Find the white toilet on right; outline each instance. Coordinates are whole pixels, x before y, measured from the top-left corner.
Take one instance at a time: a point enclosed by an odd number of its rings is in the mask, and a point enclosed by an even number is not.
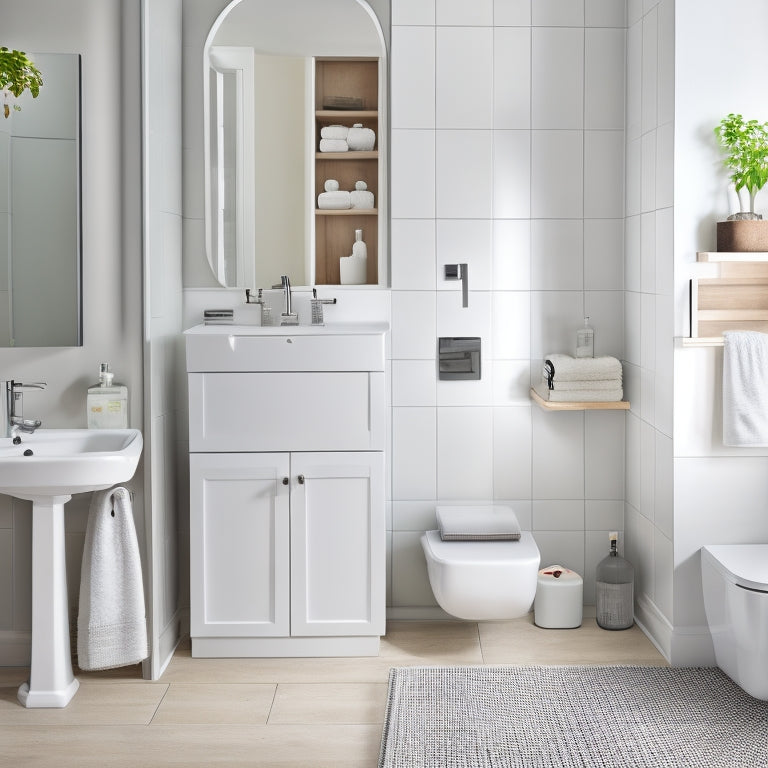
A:
[[[747,693],[758,699],[768,700],[768,544],[705,545],[701,550],[701,563],[703,594],[707,620],[712,637],[717,665]]]

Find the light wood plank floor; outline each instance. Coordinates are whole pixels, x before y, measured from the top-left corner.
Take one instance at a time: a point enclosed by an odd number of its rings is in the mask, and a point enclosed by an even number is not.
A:
[[[599,629],[593,618],[586,618],[581,628],[569,630],[540,630],[529,617],[509,622],[389,622],[378,658],[291,659],[192,659],[188,645],[177,650],[164,676],[157,682],[142,681],[137,667],[100,673],[77,673],[82,685],[68,708],[27,710],[16,703],[16,688],[28,676],[25,668],[0,668],[0,766],[6,768],[28,766],[35,768],[173,766],[272,766],[284,768],[375,768],[377,761],[386,700],[388,670],[395,666],[428,665],[527,664],[623,664],[666,665],[665,660],[637,627],[615,633]]]

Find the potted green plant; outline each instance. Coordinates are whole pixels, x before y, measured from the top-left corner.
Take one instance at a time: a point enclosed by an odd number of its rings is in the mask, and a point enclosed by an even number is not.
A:
[[[717,223],[717,251],[768,251],[768,221],[762,221],[762,215],[755,213],[755,196],[768,182],[768,123],[761,123],[755,119],[745,120],[741,114],[731,113],[724,118],[714,130],[721,147],[727,154],[723,164],[730,172],[730,178],[738,196],[742,210],[728,217],[727,221]],[[749,198],[748,211],[742,200],[742,191],[747,191]]]
[[[23,51],[11,50],[3,46],[0,50],[0,90],[3,96],[3,109],[5,118],[9,118],[11,105],[15,111],[20,111],[20,106],[14,102],[25,90],[29,90],[33,98],[36,98],[43,83],[41,73]]]

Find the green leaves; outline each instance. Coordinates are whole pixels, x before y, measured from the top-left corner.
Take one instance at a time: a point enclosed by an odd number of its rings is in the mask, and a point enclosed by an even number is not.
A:
[[[32,96],[36,98],[43,83],[41,74],[34,64],[23,51],[11,50],[3,46],[0,50],[0,90],[8,91],[18,98],[25,90],[29,90]],[[5,117],[9,114],[8,105],[5,104]],[[14,109],[19,110],[18,106],[14,104]]]
[[[721,146],[728,154],[723,164],[731,171],[731,179],[738,190],[745,188],[749,191],[753,210],[755,194],[768,182],[768,123],[760,123],[756,120],[745,121],[742,115],[732,113],[721,120],[720,124],[714,130]]]

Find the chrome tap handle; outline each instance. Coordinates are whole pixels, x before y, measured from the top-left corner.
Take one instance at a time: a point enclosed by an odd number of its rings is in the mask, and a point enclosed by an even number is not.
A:
[[[20,382],[10,381],[11,387],[14,392],[23,390],[32,389],[37,389],[41,390],[46,388],[47,384],[46,382],[33,382],[27,384]]]

